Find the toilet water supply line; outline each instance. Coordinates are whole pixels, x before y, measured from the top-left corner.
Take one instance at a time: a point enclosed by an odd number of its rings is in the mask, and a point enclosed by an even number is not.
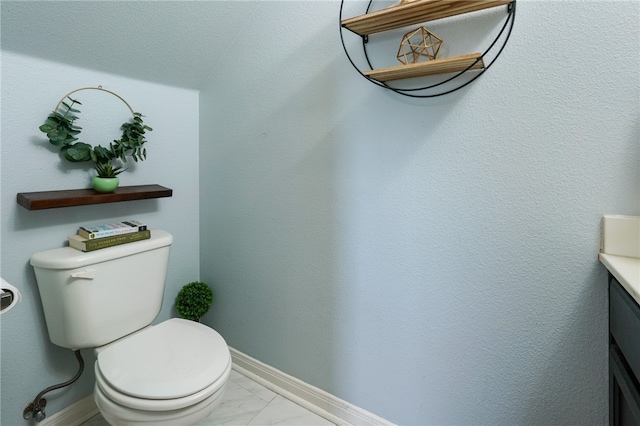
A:
[[[37,422],[41,422],[46,416],[44,409],[46,405],[46,400],[42,397],[48,392],[68,386],[75,382],[81,375],[84,369],[84,362],[79,349],[74,351],[74,353],[79,365],[79,370],[73,378],[65,382],[45,388],[44,390],[37,394],[34,400],[27,405],[23,412],[23,419],[28,420],[34,419]]]

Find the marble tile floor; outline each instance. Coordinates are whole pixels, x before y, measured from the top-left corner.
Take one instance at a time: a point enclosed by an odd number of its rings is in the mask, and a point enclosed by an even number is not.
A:
[[[334,424],[312,412],[304,408],[237,372],[232,370],[225,395],[220,405],[210,416],[200,422],[197,426],[235,425],[240,426],[285,425],[294,426],[329,426]],[[107,422],[98,414],[82,424],[82,426],[109,426]]]

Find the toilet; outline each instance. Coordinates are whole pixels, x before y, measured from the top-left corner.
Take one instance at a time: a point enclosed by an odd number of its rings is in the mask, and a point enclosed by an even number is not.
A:
[[[66,247],[35,253],[31,258],[39,289],[50,339],[56,345],[74,350],[92,347],[96,354],[94,399],[103,417],[112,425],[194,425],[209,415],[221,401],[231,369],[230,351],[224,339],[213,329],[197,322],[175,318],[151,326],[161,309],[170,248],[174,237],[164,230],[152,230],[150,239],[87,252]]]

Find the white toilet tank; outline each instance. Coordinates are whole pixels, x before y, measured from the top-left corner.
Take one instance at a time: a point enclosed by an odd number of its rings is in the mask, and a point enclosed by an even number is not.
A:
[[[50,339],[54,344],[71,349],[91,348],[106,344],[149,325],[159,313],[162,303],[172,235],[163,230],[152,230],[150,239],[88,252],[83,252],[70,247],[66,247],[35,253],[31,258],[31,264],[34,268],[44,311]]]

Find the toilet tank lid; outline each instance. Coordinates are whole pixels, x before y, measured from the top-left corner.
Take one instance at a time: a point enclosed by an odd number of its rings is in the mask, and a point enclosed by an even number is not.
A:
[[[38,252],[32,255],[30,262],[32,266],[44,269],[62,270],[79,268],[85,266],[107,261],[140,253],[171,245],[173,238],[171,234],[163,230],[151,230],[151,236],[149,239],[102,249],[88,252],[84,252],[70,247],[63,247],[55,249]]]

